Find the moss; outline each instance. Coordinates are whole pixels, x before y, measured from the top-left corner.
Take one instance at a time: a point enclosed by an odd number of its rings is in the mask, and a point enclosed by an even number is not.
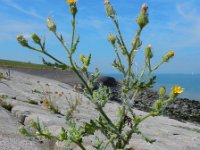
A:
[[[11,104],[1,103],[1,106],[6,109],[6,110],[11,111],[13,106]]]
[[[38,102],[30,99],[26,101],[27,103],[35,105],[38,105]]]

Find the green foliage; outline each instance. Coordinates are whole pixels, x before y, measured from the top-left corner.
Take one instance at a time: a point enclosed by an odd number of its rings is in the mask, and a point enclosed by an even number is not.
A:
[[[72,117],[78,106],[81,102],[81,98],[80,95],[77,94],[75,98],[74,99],[71,95],[67,96],[66,97],[67,102],[69,107],[68,107],[66,115],[66,119],[67,117],[68,119]]]
[[[49,84],[46,84],[44,87],[41,83],[40,85],[40,81],[37,81],[38,84],[41,89],[40,90],[36,89],[32,90],[32,93],[40,94],[39,95],[41,98],[40,103],[41,101],[42,105],[44,108],[49,110],[54,113],[60,114],[59,109],[58,111],[58,107],[56,103],[56,102],[59,98],[63,96],[64,93],[62,92],[60,93],[56,91],[57,92],[52,92],[50,88]],[[34,101],[30,100],[26,101],[29,103],[36,104]]]
[[[43,40],[35,34],[33,34],[32,39],[39,48],[31,46],[25,38],[21,35],[17,36],[18,42],[23,46],[43,54],[55,61],[55,63],[48,63],[43,58],[43,62],[48,65],[64,69],[68,67],[80,78],[84,86],[83,93],[88,99],[88,100],[94,104],[95,108],[99,113],[96,119],[91,119],[90,122],[83,122],[80,126],[76,121],[71,118],[71,110],[67,115],[67,129],[62,128],[59,136],[54,137],[45,127],[41,126],[39,120],[32,122],[32,127],[38,132],[30,134],[27,130],[21,129],[25,135],[35,135],[47,138],[53,138],[59,141],[65,141],[70,144],[71,143],[77,144],[80,148],[84,150],[86,149],[84,145],[83,138],[95,134],[96,131],[100,131],[105,136],[106,140],[99,137],[98,136],[93,146],[97,149],[104,150],[110,145],[113,149],[126,149],[133,134],[140,134],[147,142],[151,143],[155,141],[148,138],[139,129],[139,124],[143,122],[147,118],[156,116],[160,114],[169,102],[170,102],[180,94],[184,90],[179,86],[174,86],[168,98],[165,98],[166,91],[162,90],[160,94],[160,99],[157,100],[152,108],[151,112],[144,116],[137,116],[132,109],[132,105],[140,92],[148,88],[152,87],[156,80],[156,76],[150,77],[151,73],[158,69],[162,64],[169,61],[174,56],[174,52],[170,51],[164,55],[160,62],[156,65],[152,66],[153,53],[150,44],[146,47],[144,56],[145,61],[141,70],[139,73],[134,71],[134,64],[135,56],[141,47],[142,43],[140,36],[144,27],[149,23],[148,14],[148,8],[146,4],[143,4],[136,21],[138,25],[138,29],[134,38],[131,44],[132,46],[130,50],[124,41],[119,25],[116,13],[109,0],[105,0],[105,7],[107,15],[113,22],[116,29],[116,35],[110,33],[108,39],[113,46],[116,57],[113,63],[113,65],[124,77],[121,88],[120,99],[121,97],[121,105],[118,109],[117,114],[118,119],[114,122],[103,109],[111,97],[111,92],[108,87],[101,85],[98,89],[94,89],[96,81],[100,74],[98,68],[92,76],[88,71],[92,57],[92,55],[86,56],[82,54],[80,56],[81,65],[76,65],[78,64],[73,58],[75,52],[80,40],[79,36],[75,37],[76,21],[76,15],[78,11],[76,4],[76,0],[66,0],[69,4],[69,9],[72,16],[72,29],[71,44],[66,44],[65,39],[57,33],[57,27],[55,22],[51,18],[47,18],[47,26],[49,31],[53,33],[65,50],[68,56],[69,64],[66,64],[47,52],[45,45],[45,39]],[[72,110],[76,110],[77,102],[70,104]]]
[[[31,120],[29,123],[31,127],[33,130],[31,131],[27,130],[24,125],[18,126],[20,127],[18,129],[20,133],[26,136],[36,137],[36,138],[40,137],[44,138],[51,139],[59,140],[59,138],[53,135],[49,132],[48,128],[43,125],[39,120],[39,118],[37,118],[36,122],[35,120]]]

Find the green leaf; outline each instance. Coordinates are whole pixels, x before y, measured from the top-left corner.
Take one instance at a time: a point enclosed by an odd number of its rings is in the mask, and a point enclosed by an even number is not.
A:
[[[42,59],[43,64],[47,65],[47,66],[59,68],[63,70],[70,69],[70,67],[64,64],[61,64],[48,62],[43,58]]]
[[[151,77],[149,81],[146,85],[146,87],[151,88],[154,83],[155,85],[156,77],[157,76],[153,76],[152,79]]]
[[[71,48],[71,54],[70,52],[71,56],[75,51],[77,48],[78,44],[80,41],[80,37],[78,36],[74,45],[73,46],[72,50]]]
[[[93,135],[95,131],[99,129],[99,128],[93,120],[90,120],[90,123],[85,123],[81,128],[81,134],[84,136]]]

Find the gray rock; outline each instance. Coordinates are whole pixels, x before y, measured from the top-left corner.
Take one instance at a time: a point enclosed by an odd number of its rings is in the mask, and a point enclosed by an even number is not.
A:
[[[13,117],[9,114],[9,112],[4,109],[0,106],[0,149],[3,150],[49,150],[49,148],[48,143],[40,143],[37,141],[33,139],[27,138],[19,134],[17,129],[19,125],[18,121]]]

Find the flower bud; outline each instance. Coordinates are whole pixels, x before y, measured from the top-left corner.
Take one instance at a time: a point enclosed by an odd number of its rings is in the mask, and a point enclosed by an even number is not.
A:
[[[166,62],[170,59],[175,55],[174,51],[169,51],[168,53],[163,56],[163,61]]]
[[[33,35],[32,33],[32,39],[36,44],[40,44],[41,42],[40,38],[39,37],[39,36],[34,33]]]
[[[71,14],[75,16],[78,11],[76,5],[77,4],[72,4],[74,5],[70,5],[70,10]]]
[[[148,47],[146,47],[145,52],[145,56],[147,59],[151,59],[153,56],[151,45],[148,45]]]
[[[162,96],[164,96],[166,93],[166,88],[165,87],[161,87],[159,91],[159,95]]]
[[[67,3],[72,4],[76,3],[78,1],[76,0],[66,0]]]
[[[141,8],[141,12],[142,11],[146,12],[148,8],[147,4],[145,3],[144,3]]]
[[[147,4],[143,4],[141,8],[141,10],[138,16],[136,21],[140,27],[141,29],[146,25],[148,24],[149,20],[148,19],[148,15],[147,10],[148,8]]]
[[[82,66],[81,69],[82,72],[86,72],[87,71],[87,67],[86,66]]]
[[[109,0],[105,0],[104,3],[106,11],[108,17],[114,18],[116,13],[114,9],[110,3]]]
[[[17,35],[16,38],[17,40],[21,45],[27,47],[28,45],[29,47],[28,42],[23,36],[24,35]]]
[[[114,45],[116,40],[116,38],[111,32],[108,37],[109,42]]]
[[[48,29],[53,32],[56,32],[56,25],[51,18],[47,18],[46,21]]]
[[[88,67],[90,65],[91,57],[91,53],[88,57],[87,59],[85,56],[81,54],[79,57],[79,58],[84,65],[84,66]]]
[[[80,54],[79,59],[83,62],[84,62],[85,56],[82,54]]]
[[[174,55],[174,51],[169,51],[168,54],[168,55],[171,59]]]
[[[78,10],[77,11],[77,7],[76,4],[77,0],[66,0],[69,5],[71,14],[74,16],[75,16]]]

